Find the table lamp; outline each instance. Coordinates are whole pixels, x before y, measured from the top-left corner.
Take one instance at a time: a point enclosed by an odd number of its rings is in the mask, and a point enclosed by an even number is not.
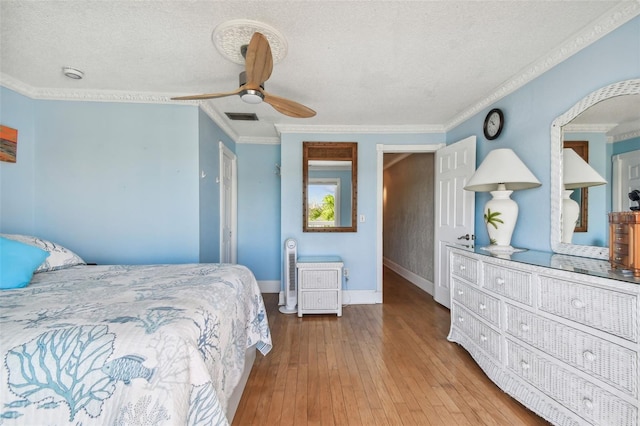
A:
[[[564,187],[562,205],[562,242],[571,244],[573,235],[580,211],[580,207],[576,201],[570,198],[574,189],[606,184],[608,182],[598,174],[583,158],[578,155],[576,151],[570,148],[563,148],[563,181]]]
[[[530,189],[542,185],[538,180],[511,149],[496,149],[491,151],[477,169],[464,188],[466,190],[478,192],[490,192],[493,198],[486,203],[484,210],[484,220],[486,224],[491,246],[487,247],[488,250],[508,253],[516,250],[511,245],[511,239],[517,220],[518,204],[509,197],[514,190]]]

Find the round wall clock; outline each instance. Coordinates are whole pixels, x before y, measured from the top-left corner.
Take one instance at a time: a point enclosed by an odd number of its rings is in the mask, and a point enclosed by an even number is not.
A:
[[[493,140],[497,138],[500,134],[503,128],[504,122],[504,116],[501,110],[496,108],[491,110],[487,115],[484,122],[483,128],[484,136],[489,140]]]

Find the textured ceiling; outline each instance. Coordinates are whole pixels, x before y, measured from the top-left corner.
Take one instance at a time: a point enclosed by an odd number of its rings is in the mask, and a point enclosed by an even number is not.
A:
[[[76,0],[20,1],[0,0],[0,80],[5,86],[35,98],[146,102],[168,102],[171,96],[230,91],[237,87],[241,66],[225,58],[211,42],[214,28],[230,20],[247,19],[263,22],[283,34],[287,55],[275,65],[272,76],[266,83],[267,92],[298,101],[318,112],[312,119],[295,119],[278,114],[268,104],[247,105],[236,96],[208,101],[202,107],[236,140],[276,139],[277,128],[306,128],[326,131],[359,128],[368,129],[442,131],[453,126],[640,13],[640,1],[286,1],[104,1]],[[256,112],[259,122],[231,122],[225,117],[223,112]],[[70,80],[61,73],[62,66],[73,66],[85,72],[83,80]]]

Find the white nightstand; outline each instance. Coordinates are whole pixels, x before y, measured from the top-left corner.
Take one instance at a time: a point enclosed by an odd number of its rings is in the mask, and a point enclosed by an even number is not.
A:
[[[342,259],[338,256],[302,256],[297,259],[296,265],[298,272],[298,315],[300,318],[304,314],[336,313],[338,317],[342,316],[342,270],[343,264]]]

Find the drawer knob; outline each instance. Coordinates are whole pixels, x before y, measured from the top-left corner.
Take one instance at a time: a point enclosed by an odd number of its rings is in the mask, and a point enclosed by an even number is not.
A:
[[[526,361],[525,360],[521,360],[520,363],[521,368],[524,370],[528,370],[530,368],[530,364]]]
[[[466,266],[461,264],[459,267],[460,272],[461,271],[465,271],[466,270]]]
[[[495,282],[497,283],[495,284],[501,285],[499,286],[504,285],[505,281],[503,278],[496,278]]]
[[[588,350],[587,350],[583,352],[583,355],[584,359],[591,362],[596,360],[596,355],[592,352]]]
[[[480,340],[483,342],[487,341],[487,339],[486,335],[482,334],[480,334]]]
[[[459,295],[463,295],[464,294],[463,290],[458,290],[457,293]]]
[[[464,318],[460,316],[458,318],[459,323],[460,322],[464,322]]]
[[[619,236],[617,237],[616,238],[617,241],[622,241],[623,239],[623,237]]]
[[[528,324],[524,323],[521,323],[520,325],[520,329],[525,332],[529,331],[530,328]]]
[[[575,298],[571,300],[571,304],[574,308],[579,309],[581,309],[585,307],[585,306],[584,302],[577,298]]]
[[[479,308],[481,310],[486,310],[486,305],[484,303],[480,303]]]
[[[592,410],[594,407],[593,402],[592,400],[588,398],[584,398],[582,401],[582,403],[585,409]]]

